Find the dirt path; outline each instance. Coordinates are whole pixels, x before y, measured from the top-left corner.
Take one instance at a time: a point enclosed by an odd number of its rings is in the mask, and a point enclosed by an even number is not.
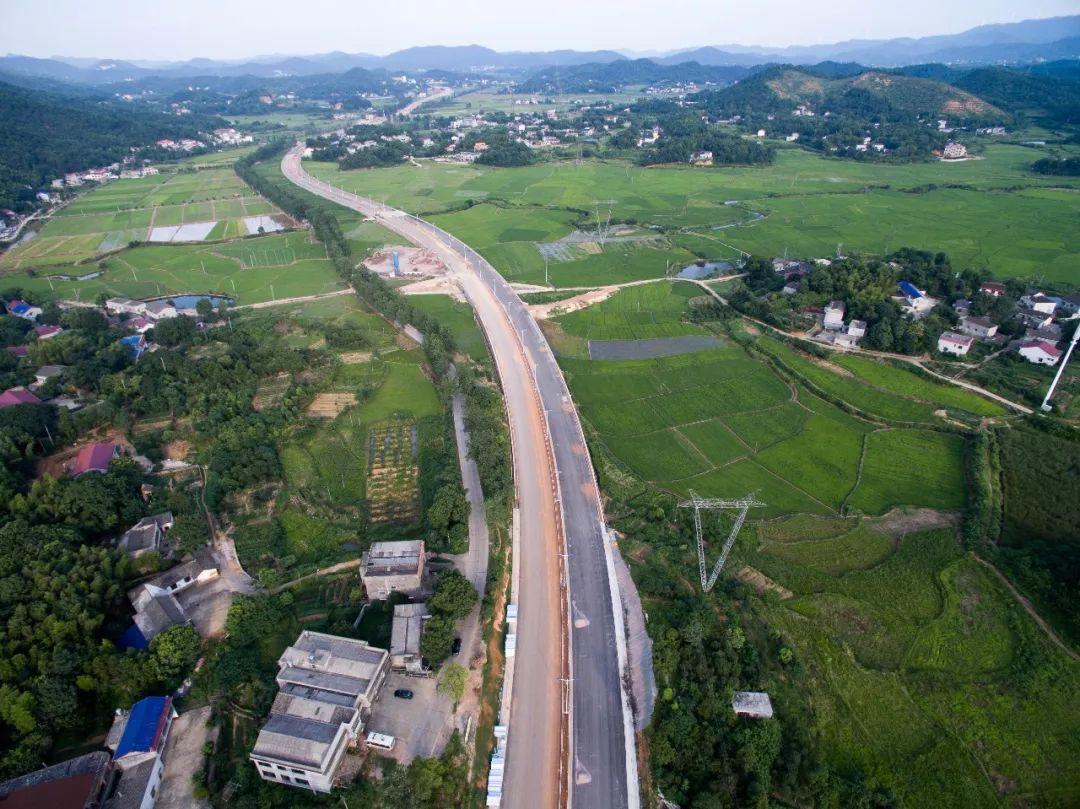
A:
[[[332,292],[293,297],[236,306],[232,308],[237,310],[250,309],[258,309],[269,308],[278,306],[312,301],[348,295],[354,291],[350,288],[346,288]]]
[[[1007,577],[991,563],[975,554],[975,559],[991,570],[1008,590],[1027,613],[1053,643],[1057,646],[1074,661],[1080,662],[1080,655],[1063,642],[1057,634],[1037,612],[1029,599],[1019,592]]]
[[[946,376],[927,368],[923,363],[926,357],[913,357],[865,349],[850,349],[839,346],[831,346],[834,350],[905,362],[917,366],[929,375],[944,382],[975,392],[1025,414],[1031,414],[1034,410],[972,383]],[[795,333],[783,331],[765,322],[739,314],[744,319],[776,333],[795,339],[804,340],[807,339]],[[693,281],[722,303],[728,305],[728,301],[702,281]]]

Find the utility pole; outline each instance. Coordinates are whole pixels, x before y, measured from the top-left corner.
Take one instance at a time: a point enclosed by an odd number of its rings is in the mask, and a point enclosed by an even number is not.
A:
[[[1049,412],[1051,409],[1050,400],[1063,374],[1065,367],[1069,360],[1080,336],[1080,324],[1078,324],[1074,330],[1073,335],[1050,386],[1042,403],[1040,409],[1045,412]]]

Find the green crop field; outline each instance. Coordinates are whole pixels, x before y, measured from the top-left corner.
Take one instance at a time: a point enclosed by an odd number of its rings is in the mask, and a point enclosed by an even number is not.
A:
[[[215,293],[232,297],[239,305],[334,291],[344,287],[322,246],[308,241],[308,233],[296,232],[250,238],[225,244],[148,245],[129,249],[103,260],[97,268],[87,268],[101,274],[83,281],[70,277],[15,274],[8,277],[8,281],[48,297],[67,299],[93,300],[100,294],[138,298],[181,293]]]
[[[457,349],[476,361],[482,362],[491,358],[484,337],[469,305],[455,300],[447,295],[415,295],[408,298],[409,302],[418,309],[437,319],[442,325],[448,328],[453,336]]]
[[[584,419],[596,441],[636,477],[683,496],[691,489],[705,496],[736,497],[755,491],[767,505],[760,517],[797,513],[837,514],[846,506],[877,515],[896,505],[952,509],[963,505],[962,437],[928,430],[908,428],[876,433],[874,424],[844,412],[800,385],[787,385],[774,370],[733,341],[726,340],[722,347],[652,360],[596,361],[564,356],[559,359]],[[635,339],[709,332],[705,326],[682,321],[698,287],[688,283],[660,282],[626,288],[600,304],[557,318],[557,324],[573,338]],[[757,338],[758,346],[768,340],[770,352],[785,352],[785,362],[805,364],[815,377],[824,374],[836,395],[847,398],[850,387],[859,390],[876,413],[917,414],[931,421],[933,406],[903,397],[910,387],[925,395],[922,378],[890,368],[875,382],[895,388],[873,387],[842,367],[838,373],[769,338]],[[926,390],[948,399],[937,385],[925,384]],[[873,377],[871,369],[859,367],[860,372]]]
[[[703,327],[681,321],[689,300],[704,294],[699,286],[685,283],[654,283],[626,288],[616,295],[602,302],[559,318],[559,322],[565,333],[588,340],[613,340],[642,339],[708,333]]]
[[[961,509],[967,500],[963,480],[963,439],[958,435],[920,430],[889,430],[876,432],[868,436],[861,480],[850,501],[851,506],[868,513],[880,513],[891,507],[916,503],[940,509]]]
[[[907,165],[884,165],[821,157],[800,149],[781,149],[773,166],[697,170],[686,167],[642,168],[618,161],[557,162],[512,169],[429,162],[392,169],[341,171],[333,164],[308,163],[308,171],[332,183],[423,215],[436,215],[443,225],[484,253],[508,277],[536,282],[543,268],[531,236],[558,223],[584,231],[595,230],[597,217],[662,227],[667,243],[632,269],[604,265],[597,256],[578,259],[580,266],[552,262],[551,277],[555,285],[593,284],[662,276],[669,261],[682,261],[688,247],[711,258],[729,258],[738,249],[765,255],[831,256],[839,243],[849,250],[883,253],[905,245],[948,252],[956,266],[986,267],[1000,277],[1040,275],[1048,279],[1077,282],[1080,278],[1077,179],[1033,175],[1027,168],[1038,155],[1035,150],[1008,144],[991,144],[982,159],[953,164],[935,162]],[[537,224],[499,226],[499,219],[518,221],[504,213],[479,222],[468,214],[448,213],[471,201],[485,203],[484,210],[513,205],[531,211]]]
[[[1005,409],[993,401],[957,387],[927,379],[911,371],[859,356],[835,354],[827,362],[817,359],[771,337],[762,336],[757,341],[757,346],[767,354],[777,359],[788,369],[832,396],[844,401],[870,416],[893,421],[932,424],[941,422],[935,411],[944,409],[948,414],[973,420],[983,416],[1004,415]]]
[[[92,266],[66,269],[64,265],[76,264],[125,247],[132,241],[147,241],[153,228],[204,222],[216,222],[206,239],[218,240],[248,235],[243,222],[244,217],[279,213],[271,204],[256,194],[228,167],[166,173],[144,178],[118,180],[90,190],[54,214],[35,237],[0,255],[0,274],[38,267],[75,275],[92,271]]]

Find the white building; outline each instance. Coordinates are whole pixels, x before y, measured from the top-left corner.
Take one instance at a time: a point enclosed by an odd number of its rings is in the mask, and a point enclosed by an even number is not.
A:
[[[944,159],[960,159],[967,156],[967,149],[963,144],[949,141],[944,147],[942,154]]]
[[[974,338],[952,332],[944,332],[938,337],[937,350],[941,353],[962,356],[966,355],[974,343]]]
[[[842,329],[844,325],[845,304],[841,301],[831,301],[824,309],[823,325],[827,329]]]
[[[390,669],[387,650],[372,647],[363,641],[304,630],[293,646],[287,648],[279,659],[278,691],[269,717],[260,732],[250,756],[263,779],[322,793],[330,792],[347,748],[357,743],[374,701]]]
[[[852,320],[847,327],[847,334],[852,337],[858,339],[863,337],[866,335],[867,325],[865,321],[857,320]]]
[[[1043,340],[1030,340],[1019,344],[1018,354],[1031,363],[1045,365],[1055,365],[1061,356],[1061,351],[1052,344]]]
[[[960,331],[964,334],[982,339],[986,339],[994,337],[997,333],[999,326],[987,318],[970,316],[960,318]]]

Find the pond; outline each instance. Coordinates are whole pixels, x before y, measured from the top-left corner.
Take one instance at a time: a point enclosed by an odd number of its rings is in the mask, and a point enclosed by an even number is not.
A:
[[[208,300],[215,309],[219,308],[223,303],[228,306],[233,306],[235,302],[233,298],[211,295],[181,295],[177,296],[170,296],[164,299],[171,300],[178,309],[194,309],[200,300]]]
[[[678,278],[693,280],[701,280],[712,276],[721,272],[734,269],[735,265],[727,261],[711,261],[713,262],[696,263],[683,268],[678,274]]]

